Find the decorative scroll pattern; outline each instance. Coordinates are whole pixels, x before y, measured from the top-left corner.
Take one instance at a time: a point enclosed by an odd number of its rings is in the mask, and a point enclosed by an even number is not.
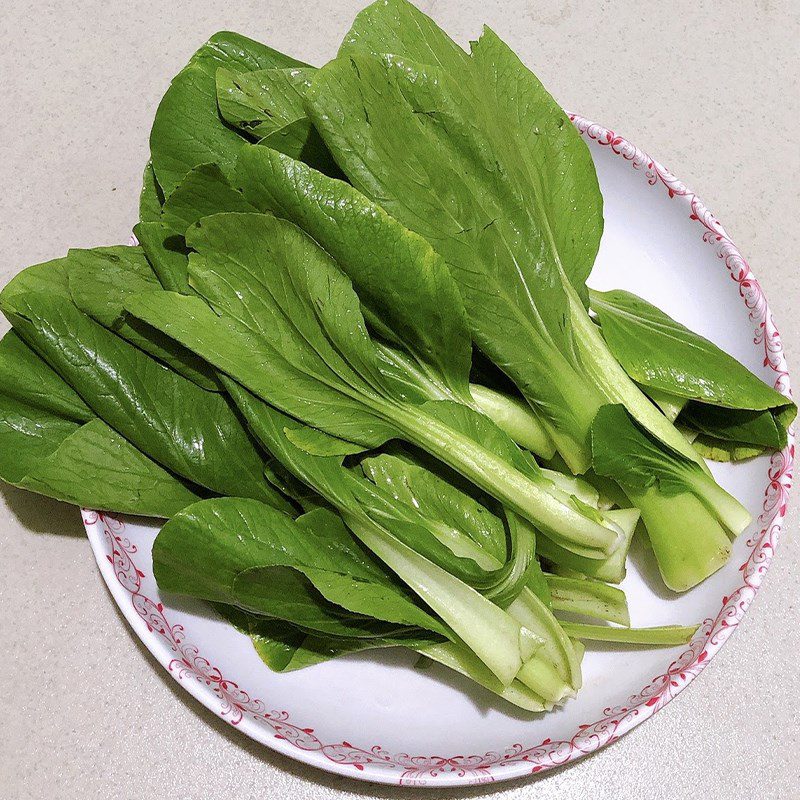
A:
[[[314,733],[314,729],[293,724],[287,711],[270,709],[262,700],[253,697],[209,662],[190,641],[182,625],[170,625],[162,606],[140,593],[143,573],[133,562],[138,548],[127,538],[123,521],[91,511],[84,511],[85,526],[101,525],[109,548],[107,556],[117,581],[130,594],[133,607],[151,632],[163,640],[174,655],[167,667],[179,681],[194,681],[208,687],[217,699],[215,711],[235,727],[246,717],[269,727],[275,737],[301,750],[319,752],[332,764],[352,767],[355,776],[369,765],[392,773],[396,783],[404,785],[434,785],[439,777],[458,778],[464,783],[485,783],[519,774],[520,763],[535,774],[564,764],[609,744],[662,708],[699,674],[734,631],[758,589],[770,563],[780,533],[792,480],[794,441],[792,429],[786,449],[772,455],[761,515],[758,519],[758,531],[747,543],[750,555],[740,569],[742,583],[730,596],[722,598],[720,610],[714,619],[707,619],[687,649],[624,706],[605,708],[597,721],[580,726],[570,740],[554,741],[548,739],[533,747],[513,744],[504,750],[482,754],[449,756],[391,753],[378,745],[365,749],[345,741],[325,745]],[[775,372],[775,388],[790,396],[787,367],[779,335],[760,286],[747,263],[714,216],[698,198],[668,170],[622,137],[577,115],[569,115],[580,134],[612,150],[642,172],[650,186],[664,185],[670,197],[686,204],[688,216],[700,225],[702,240],[712,246],[737,285],[754,327],[753,343],[764,352],[764,364]]]

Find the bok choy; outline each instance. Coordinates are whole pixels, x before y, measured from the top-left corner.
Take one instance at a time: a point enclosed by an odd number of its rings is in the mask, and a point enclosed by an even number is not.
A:
[[[166,519],[152,549],[159,590],[203,600],[246,636],[270,670],[288,672],[368,649],[404,648],[461,674],[523,710],[544,713],[566,702],[581,689],[584,643],[677,647],[694,636],[695,625],[630,626],[636,610],[624,591],[629,549],[641,517],[649,550],[669,590],[688,591],[729,561],[732,539],[749,525],[749,512],[712,477],[703,457],[735,461],[787,446],[796,406],[723,351],[646,301],[624,291],[596,292],[587,286],[603,233],[603,199],[589,150],[561,108],[511,50],[488,28],[466,52],[407,0],[380,0],[359,13],[333,61],[318,69],[233,32],[216,33],[174,78],[155,113],[135,232],[139,244],[79,250],[21,271],[0,293],[0,308],[13,327],[0,342],[0,479],[81,506]]]

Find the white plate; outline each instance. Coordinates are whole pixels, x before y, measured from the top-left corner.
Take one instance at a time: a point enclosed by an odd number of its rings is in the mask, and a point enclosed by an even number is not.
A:
[[[784,516],[791,477],[792,437],[785,451],[737,465],[711,465],[717,479],[752,511],[756,523],[736,541],[730,563],[702,585],[681,596],[671,596],[634,556],[623,586],[629,598],[633,625],[705,622],[689,648],[647,649],[588,646],[584,666],[584,688],[563,709],[531,719],[443,668],[415,671],[412,654],[399,651],[358,654],[289,674],[273,674],[260,661],[247,638],[216,618],[204,605],[161,597],[152,575],[150,549],[158,528],[135,519],[123,521],[84,511],[84,523],[100,569],[119,607],[145,645],[190,694],[245,734],[293,758],[335,773],[377,782],[441,787],[503,780],[556,767],[610,743],[658,711],[698,675],[735,629],[767,571]],[[701,201],[668,171],[621,137],[578,116],[573,121],[591,148],[605,200],[605,233],[591,284],[598,288],[624,287],[648,299],[691,328],[711,339],[772,385],[788,393],[789,383],[783,352],[767,303],[745,260]]]

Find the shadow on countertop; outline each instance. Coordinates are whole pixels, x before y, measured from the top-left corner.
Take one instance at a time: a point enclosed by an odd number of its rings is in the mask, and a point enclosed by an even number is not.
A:
[[[10,514],[27,530],[39,534],[48,534],[86,537],[80,514],[75,506],[5,484],[0,484],[0,494]]]

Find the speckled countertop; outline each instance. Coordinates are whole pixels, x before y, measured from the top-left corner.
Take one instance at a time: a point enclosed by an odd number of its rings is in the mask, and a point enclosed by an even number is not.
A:
[[[463,43],[485,22],[502,34],[564,105],[618,130],[669,166],[708,202],[748,258],[772,304],[792,368],[800,369],[800,272],[797,261],[800,89],[800,6],[788,0],[639,2],[483,0],[431,0],[418,3]],[[74,508],[3,487],[0,491],[0,662],[5,710],[0,741],[0,798],[94,799],[99,798],[291,798],[297,800],[434,797],[421,791],[369,786],[300,766],[250,741],[202,708],[166,676],[125,625],[101,581]],[[125,242],[134,219],[151,118],[169,79],[208,35],[221,28],[235,29],[315,64],[331,57],[362,0],[135,2],[78,0],[68,3],[5,1],[0,22],[3,107],[0,116],[0,284],[25,265],[63,254],[66,247]],[[441,793],[437,797],[636,798],[800,798],[800,548],[797,507],[787,516],[784,539],[765,585],[735,636],[700,678],[670,706],[612,747],[536,781]]]

